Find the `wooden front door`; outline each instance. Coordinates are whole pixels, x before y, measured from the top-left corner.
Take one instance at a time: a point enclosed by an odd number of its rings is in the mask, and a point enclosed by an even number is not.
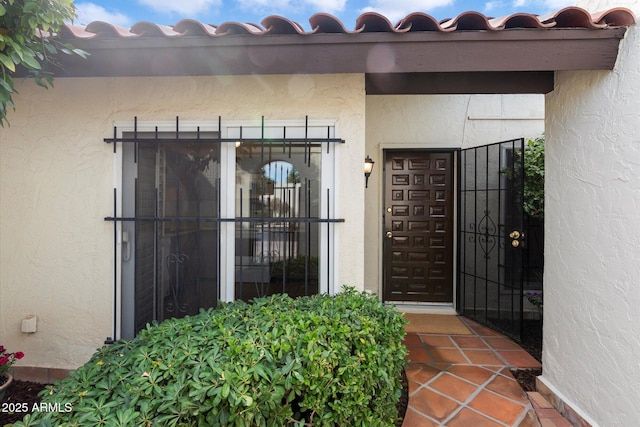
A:
[[[400,301],[453,303],[453,213],[453,153],[421,150],[409,150],[405,151],[387,150],[385,154],[384,235],[384,293],[386,301]]]

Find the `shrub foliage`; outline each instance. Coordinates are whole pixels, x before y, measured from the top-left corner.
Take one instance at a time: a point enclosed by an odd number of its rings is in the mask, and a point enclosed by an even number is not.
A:
[[[394,309],[386,307],[373,295],[347,289],[335,296],[324,295],[292,299],[284,294],[258,299],[250,303],[232,302],[188,318],[168,320],[158,325],[150,326],[131,341],[121,341],[99,349],[87,363],[65,379],[42,391],[43,403],[58,404],[63,408],[70,402],[74,410],[28,415],[18,426],[48,425],[171,426],[393,426],[398,416],[396,406],[402,388],[400,377],[405,362],[406,350],[403,343],[405,318]]]

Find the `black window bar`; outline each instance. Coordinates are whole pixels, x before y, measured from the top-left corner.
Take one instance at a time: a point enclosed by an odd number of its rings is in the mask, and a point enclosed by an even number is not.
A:
[[[307,179],[298,191],[306,194],[304,209],[297,217],[289,215],[277,217],[270,215],[268,205],[266,214],[262,209],[260,217],[243,216],[243,195],[240,187],[240,215],[235,217],[222,217],[222,210],[220,188],[221,179],[218,175],[215,195],[217,208],[214,215],[201,215],[199,201],[196,216],[178,216],[179,205],[175,206],[176,216],[161,215],[157,189],[155,199],[156,208],[153,215],[139,215],[135,206],[133,216],[118,216],[119,193],[116,187],[113,191],[113,215],[105,217],[105,221],[113,221],[114,251],[114,297],[113,338],[118,337],[117,324],[118,293],[117,288],[119,266],[118,261],[118,222],[130,222],[134,224],[134,231],[139,223],[152,223],[154,228],[154,256],[158,259],[158,227],[162,224],[171,223],[175,224],[176,235],[180,236],[180,224],[188,223],[196,225],[200,229],[201,224],[212,223],[234,223],[240,225],[240,236],[242,240],[243,224],[255,224],[270,229],[274,226],[286,229],[293,226],[305,228],[306,242],[304,246],[304,293],[307,294],[310,277],[311,243],[311,228],[313,224],[326,224],[327,260],[331,260],[331,225],[345,220],[331,217],[330,201],[331,189],[326,187],[326,212],[324,218],[318,210],[313,216],[310,203],[312,189],[311,180]],[[127,131],[118,138],[118,128],[114,127],[112,138],[104,138],[104,142],[113,144],[113,153],[117,153],[118,143],[133,144],[133,163],[138,164],[140,144],[153,144],[156,154],[162,144],[171,143],[184,146],[190,144],[216,144],[219,154],[221,144],[241,144],[250,150],[259,150],[261,165],[267,160],[271,161],[272,151],[278,148],[291,159],[293,150],[302,148],[305,165],[311,166],[312,154],[325,147],[328,154],[333,145],[345,143],[344,139],[331,137],[331,126],[327,126],[327,136],[318,138],[309,136],[309,118],[305,117],[304,138],[287,137],[287,127],[282,125],[282,138],[265,138],[265,119],[261,119],[261,136],[257,138],[248,138],[243,136],[243,128],[239,127],[240,137],[226,138],[221,137],[222,119],[218,117],[217,136],[204,136],[199,125],[194,130],[181,130],[178,116],[175,121],[175,132],[159,132],[157,125],[152,134],[139,131],[138,117],[134,117],[133,131]],[[221,237],[219,232],[216,237],[217,252],[216,261],[216,294],[219,299],[221,285]],[[286,290],[286,275],[287,263],[283,261],[282,290]],[[332,262],[326,262],[326,272],[328,280],[331,276]],[[158,285],[158,273],[157,268],[154,274],[154,290]],[[138,273],[133,275],[133,286],[137,289]],[[134,185],[136,194],[134,199],[136,206],[138,201],[137,188],[137,177]],[[242,276],[243,259],[240,255],[240,276]],[[177,270],[180,259],[176,257],[174,263]],[[175,280],[179,286],[180,275],[176,273]],[[110,343],[114,341],[110,336],[104,343]],[[321,291],[319,282],[316,291]],[[157,318],[157,311],[152,315]],[[179,204],[179,196],[175,202]],[[242,281],[242,277],[236,279]]]

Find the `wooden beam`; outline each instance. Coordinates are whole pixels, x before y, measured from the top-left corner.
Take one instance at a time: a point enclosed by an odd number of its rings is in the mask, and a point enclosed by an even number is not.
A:
[[[366,74],[366,94],[371,95],[420,94],[531,94],[545,94],[551,92],[554,87],[554,72],[550,71],[540,72],[464,72],[442,73],[400,73]]]

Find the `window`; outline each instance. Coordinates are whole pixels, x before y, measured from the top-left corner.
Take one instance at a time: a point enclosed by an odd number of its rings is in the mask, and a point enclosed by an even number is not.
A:
[[[117,166],[113,216],[106,219],[114,221],[116,278],[114,285],[115,305],[114,336],[130,338],[152,321],[195,314],[202,308],[214,307],[219,300],[250,299],[277,293],[299,296],[333,291],[332,264],[334,223],[338,222],[333,209],[335,143],[343,142],[336,138],[333,123],[324,122],[232,123],[222,127],[220,119],[217,124],[140,124],[136,123],[115,127],[114,138],[104,140],[113,143]]]

